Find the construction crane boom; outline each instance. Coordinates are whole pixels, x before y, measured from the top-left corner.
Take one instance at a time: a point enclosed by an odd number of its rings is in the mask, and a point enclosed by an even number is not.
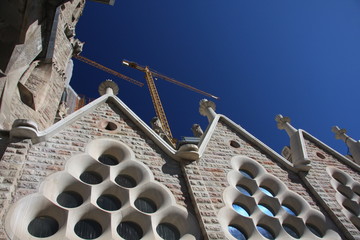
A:
[[[102,65],[87,58],[79,55],[74,55],[73,57],[81,61],[99,69],[111,74],[118,77],[122,79],[130,82],[138,86],[143,87],[144,84],[143,83],[126,76],[113,70]]]
[[[144,67],[134,62],[126,61],[128,60],[123,60],[123,64],[136,69],[145,73],[145,77],[150,93],[155,110],[157,116],[161,123],[163,130],[165,134],[171,142],[175,145],[176,139],[173,138],[168,121],[167,120],[166,115],[161,102],[153,77],[157,77],[188,89],[201,94],[208,96],[212,98],[219,99],[218,97],[195,88],[191,86],[180,82],[176,80],[163,75],[152,70],[148,66]]]

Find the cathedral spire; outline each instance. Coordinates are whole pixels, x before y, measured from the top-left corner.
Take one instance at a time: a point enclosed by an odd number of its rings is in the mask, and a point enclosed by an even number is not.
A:
[[[337,126],[333,126],[331,131],[335,133],[335,137],[336,139],[340,139],[344,141],[348,147],[352,155],[353,159],[356,163],[360,164],[360,142],[355,140],[347,135],[346,132],[347,132],[346,129],[341,129]]]

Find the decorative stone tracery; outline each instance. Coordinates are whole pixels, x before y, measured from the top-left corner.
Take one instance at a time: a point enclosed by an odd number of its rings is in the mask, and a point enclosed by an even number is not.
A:
[[[136,161],[135,156],[131,149],[121,142],[109,139],[96,139],[89,143],[84,154],[75,155],[67,161],[64,171],[58,172],[47,177],[41,185],[38,193],[27,196],[13,205],[7,216],[5,228],[9,238],[14,240],[46,238],[51,239],[141,239],[195,239],[199,237],[199,232],[196,228],[195,219],[184,207],[177,205],[174,196],[165,186],[155,181],[152,173],[143,163]]]
[[[231,159],[232,170],[228,173],[227,178],[230,186],[226,188],[223,194],[225,205],[219,212],[219,220],[226,232],[226,236],[230,239],[288,239],[293,238],[316,239],[322,238],[327,239],[340,239],[340,236],[330,228],[325,216],[317,210],[312,209],[310,205],[300,196],[296,193],[288,189],[283,182],[267,172],[261,165],[254,160],[248,157],[239,155]]]

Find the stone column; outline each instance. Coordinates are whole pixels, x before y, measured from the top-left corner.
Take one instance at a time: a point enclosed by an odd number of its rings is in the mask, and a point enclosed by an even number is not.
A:
[[[200,104],[199,111],[202,116],[206,116],[207,117],[209,122],[211,123],[214,118],[215,118],[216,114],[215,109],[216,111],[216,107],[215,103],[206,99],[202,99],[201,101],[200,99]]]
[[[333,126],[331,131],[335,133],[335,137],[336,139],[340,139],[344,141],[348,147],[353,158],[354,162],[357,162],[355,163],[360,164],[360,141],[357,141],[350,137],[346,134],[346,129],[341,129],[337,126]]]

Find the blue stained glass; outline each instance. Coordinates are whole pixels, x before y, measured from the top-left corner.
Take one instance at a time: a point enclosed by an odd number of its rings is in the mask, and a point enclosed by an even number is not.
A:
[[[314,226],[310,224],[306,224],[306,225],[311,232],[315,235],[319,237],[322,237],[322,235],[320,231]]]
[[[235,187],[243,194],[247,196],[251,196],[252,195],[249,190],[245,188],[242,186],[239,185]]]
[[[259,187],[262,192],[267,195],[271,197],[274,197],[274,195],[271,191],[264,187]]]
[[[260,226],[256,226],[257,230],[265,237],[269,239],[275,239],[273,235],[270,231],[265,228]]]
[[[272,211],[267,207],[263,205],[259,204],[258,206],[262,212],[269,216],[274,217],[274,215]]]
[[[244,233],[243,233],[237,228],[233,226],[228,226],[228,230],[232,236],[238,240],[245,240],[247,239]]]
[[[296,239],[300,238],[300,236],[292,226],[288,225],[283,225],[284,230],[291,236],[294,238],[298,238]]]
[[[233,207],[236,212],[243,216],[247,217],[251,216],[250,215],[246,209],[237,204],[232,204]]]
[[[249,179],[253,179],[253,177],[248,171],[244,170],[239,170],[240,173],[244,176]]]
[[[290,208],[284,205],[282,205],[282,208],[289,214],[295,216],[297,216],[296,212],[294,211]]]

